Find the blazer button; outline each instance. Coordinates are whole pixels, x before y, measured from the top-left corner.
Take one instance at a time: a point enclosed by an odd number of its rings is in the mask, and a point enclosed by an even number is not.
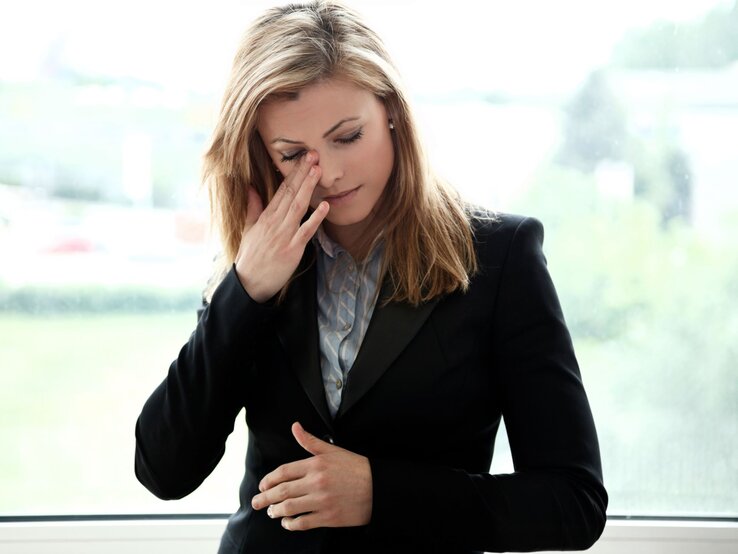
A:
[[[334,439],[331,435],[327,434],[323,436],[323,440],[331,444],[335,444]]]

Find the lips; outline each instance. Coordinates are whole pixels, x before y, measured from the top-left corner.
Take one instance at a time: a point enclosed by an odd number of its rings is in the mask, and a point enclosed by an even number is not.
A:
[[[357,187],[337,194],[333,194],[330,196],[324,196],[323,200],[332,204],[340,202],[343,200],[348,200],[352,196],[353,196],[355,192],[361,188],[361,184]]]

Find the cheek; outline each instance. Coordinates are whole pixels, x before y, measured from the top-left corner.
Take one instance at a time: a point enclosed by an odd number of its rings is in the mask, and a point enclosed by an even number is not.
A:
[[[320,186],[316,186],[311,196],[311,198],[309,204],[311,208],[315,209],[320,203],[322,199],[321,195]]]
[[[357,170],[363,173],[364,177],[371,180],[374,185],[383,187],[386,183],[394,163],[394,148],[390,137],[381,136],[370,143],[366,143],[366,148],[362,151],[355,161],[355,166]]]
[[[381,140],[379,140],[375,148],[374,163],[374,177],[384,186],[389,178],[394,164],[394,147],[390,136],[383,136]]]

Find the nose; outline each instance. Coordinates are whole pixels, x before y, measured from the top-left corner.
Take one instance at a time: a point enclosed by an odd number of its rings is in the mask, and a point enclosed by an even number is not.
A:
[[[319,158],[317,162],[321,169],[321,175],[317,185],[323,188],[328,189],[332,188],[343,176],[343,168],[340,157],[336,155],[328,155],[325,153],[317,154]]]

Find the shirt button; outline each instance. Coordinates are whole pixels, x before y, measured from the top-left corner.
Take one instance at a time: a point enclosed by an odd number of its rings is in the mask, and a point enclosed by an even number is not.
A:
[[[341,379],[336,379],[335,384],[337,389],[339,390],[342,388],[343,384]]]
[[[350,323],[346,323],[343,328],[344,331],[347,331],[351,329],[351,325]]]
[[[324,434],[323,440],[330,443],[331,444],[335,444],[334,439],[331,435],[327,434],[325,436]]]

